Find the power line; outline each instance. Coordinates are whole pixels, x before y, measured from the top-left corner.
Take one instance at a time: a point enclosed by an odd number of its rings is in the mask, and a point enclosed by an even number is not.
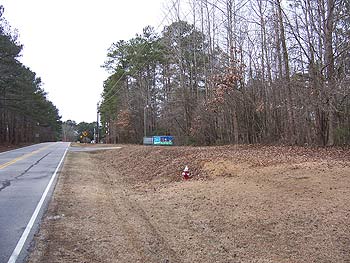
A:
[[[164,23],[164,22],[168,17],[171,13],[178,1],[175,0],[172,5],[171,7],[160,23],[156,28],[156,32]],[[110,90],[111,91],[119,84],[123,77],[125,77],[127,73],[125,70],[123,73],[114,84]],[[104,103],[108,103],[114,96],[118,94],[118,93],[121,89],[121,87],[119,87],[111,96],[102,102]],[[142,52],[145,48],[147,46],[148,42],[144,42],[139,49],[138,52]],[[183,14],[181,14],[185,16],[181,19],[183,20],[186,20],[189,15],[194,13],[192,11],[191,9],[186,15]],[[151,60],[149,59],[147,59],[143,64],[142,62],[141,67],[143,66]]]
[[[162,26],[164,22],[167,18],[171,12],[174,7],[175,7],[176,2],[175,0],[172,6],[169,10],[168,12],[157,27],[156,30],[157,32],[161,26]],[[122,75],[116,82],[112,87],[111,90],[113,90],[126,74],[126,71],[124,71]],[[104,99],[103,103],[106,103],[113,98],[117,94],[120,89],[120,88],[116,90],[115,93],[105,100]],[[147,41],[146,43],[142,44],[144,45],[140,47],[140,50],[138,50],[138,53],[141,53],[145,48],[148,43]],[[143,66],[148,62],[149,62],[149,59],[148,59],[143,63],[140,65]]]

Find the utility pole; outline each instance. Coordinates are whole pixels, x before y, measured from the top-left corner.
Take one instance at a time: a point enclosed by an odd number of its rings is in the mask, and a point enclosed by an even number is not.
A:
[[[149,108],[149,105],[146,105],[144,108],[144,137],[148,136],[147,135],[147,124],[146,126],[147,123],[146,119],[147,115],[146,109]]]
[[[99,103],[97,103],[97,115],[96,128],[96,132],[95,143],[99,143]]]

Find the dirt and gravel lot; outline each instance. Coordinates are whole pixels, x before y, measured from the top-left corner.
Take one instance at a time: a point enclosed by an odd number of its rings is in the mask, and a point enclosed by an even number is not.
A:
[[[70,152],[66,160],[53,197],[38,234],[28,262],[172,262],[350,262],[350,151],[337,149],[307,149],[299,147],[229,146],[217,147],[160,147],[124,146],[120,149],[90,152]],[[180,174],[186,164],[193,174],[192,180],[182,180]]]

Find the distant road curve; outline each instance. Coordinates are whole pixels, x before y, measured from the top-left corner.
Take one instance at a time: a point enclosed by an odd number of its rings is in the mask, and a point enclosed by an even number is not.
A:
[[[0,153],[0,262],[8,263],[23,262],[27,254],[27,250],[40,222],[43,213],[52,193],[57,176],[67,151],[70,143],[60,142],[43,143],[17,149],[6,152]]]

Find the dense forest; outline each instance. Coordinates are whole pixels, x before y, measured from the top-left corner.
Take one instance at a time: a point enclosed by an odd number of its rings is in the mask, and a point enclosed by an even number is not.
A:
[[[41,88],[42,84],[39,77],[27,67],[18,60],[23,46],[18,42],[16,33],[12,31],[8,23],[3,16],[4,8],[0,5],[0,144],[18,144],[58,140],[56,139],[60,136],[61,124],[60,117],[57,109],[46,97],[46,92]]]
[[[168,24],[159,28],[146,27],[143,32],[130,39],[113,43],[109,49],[104,67],[111,74],[105,81],[100,108],[101,120],[106,141],[114,143],[140,143],[143,136],[170,134],[174,136],[178,144],[196,144],[201,145],[249,143],[332,146],[333,145],[350,145],[350,0],[344,0],[245,0],[193,0],[189,1],[171,0],[164,21]]]

